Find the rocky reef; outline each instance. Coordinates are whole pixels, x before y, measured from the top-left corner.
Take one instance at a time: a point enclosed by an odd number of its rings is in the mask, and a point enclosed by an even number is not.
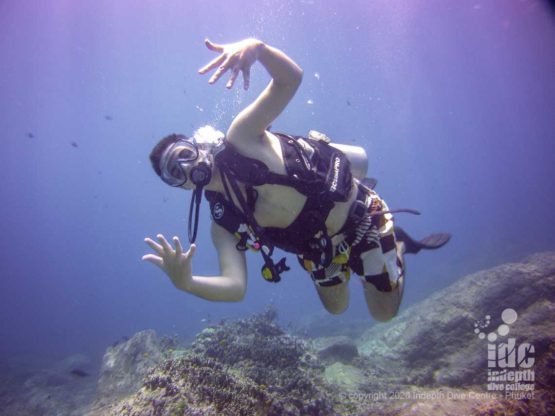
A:
[[[57,415],[62,416],[82,416],[84,411],[96,397],[96,384],[98,373],[98,364],[91,361],[87,356],[77,354],[68,357],[45,368],[36,367],[31,370],[20,370],[29,368],[29,364],[20,359],[12,361],[8,364],[0,365],[0,415],[13,416]]]
[[[538,253],[519,263],[509,263],[464,277],[452,285],[434,294],[426,300],[409,308],[389,323],[375,326],[366,331],[358,341],[359,352],[367,363],[351,369],[359,382],[350,397],[365,402],[366,409],[399,415],[411,414],[434,415],[494,415],[550,415],[555,414],[555,320],[555,253]],[[533,380],[510,380],[514,377],[525,376]],[[529,367],[522,362],[527,357]],[[359,410],[365,407],[355,404]]]
[[[333,401],[329,386],[325,384],[322,375],[324,370],[307,341],[287,334],[274,322],[275,311],[269,309],[264,313],[241,320],[223,323],[203,330],[197,337],[190,348],[165,361],[154,369],[144,378],[142,387],[137,393],[113,405],[94,409],[90,415],[269,415],[316,415],[333,413]]]
[[[495,415],[551,415],[555,410],[555,342],[555,253],[541,253],[529,257],[522,262],[506,264],[467,276],[422,302],[407,309],[391,322],[372,326],[357,339],[343,336],[323,337],[310,340],[289,335],[276,325],[273,311],[205,329],[182,355],[166,360],[152,370],[142,381],[142,386],[135,394],[108,406],[96,407],[92,415],[331,415],[342,414],[363,415]],[[514,381],[515,374],[507,378],[506,373],[528,374],[527,379]],[[509,354],[521,354],[514,363],[509,362]],[[525,368],[524,357],[529,365]]]
[[[135,334],[131,339],[116,344],[108,348],[104,356],[102,365],[100,378],[98,382],[98,395],[105,402],[109,402],[116,398],[122,397],[135,391],[142,386],[142,380],[151,368],[158,364],[163,360],[164,356],[162,345],[163,341],[158,339],[154,330],[145,330]]]
[[[0,406],[10,414],[41,415],[135,416],[148,415],[413,415],[554,415],[555,409],[555,253],[538,253],[519,262],[505,264],[467,276],[418,304],[411,306],[389,323],[375,325],[363,330],[349,328],[349,336],[333,334],[311,338],[289,334],[276,323],[276,311],[271,309],[241,320],[222,322],[202,330],[189,347],[180,347],[172,340],[158,338],[153,331],[144,331],[107,349],[98,379],[96,401],[85,403],[83,397],[91,397],[91,382],[80,390],[75,386],[92,378],[72,371],[76,364],[67,364],[64,371],[46,372],[27,378],[21,400],[2,401],[9,397],[0,388]],[[71,390],[64,390],[68,376],[73,380]]]

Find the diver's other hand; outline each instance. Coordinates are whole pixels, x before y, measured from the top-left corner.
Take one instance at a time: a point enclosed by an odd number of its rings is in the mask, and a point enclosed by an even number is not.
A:
[[[213,51],[220,53],[220,55],[198,71],[200,74],[204,74],[217,67],[216,71],[209,80],[210,85],[217,82],[219,78],[228,71],[231,71],[231,75],[226,85],[228,89],[232,87],[240,71],[242,72],[243,78],[243,86],[245,90],[249,88],[250,80],[250,67],[257,61],[259,49],[265,44],[257,39],[250,38],[239,42],[228,44],[216,44],[207,39],[205,41],[207,48]]]
[[[174,249],[162,234],[157,235],[158,242],[148,238],[144,240],[157,254],[147,254],[142,257],[142,260],[147,261],[161,268],[170,278],[173,284],[178,288],[185,291],[189,291],[192,280],[192,258],[196,250],[196,245],[192,244],[187,252],[183,253],[183,249],[178,237],[173,237]]]

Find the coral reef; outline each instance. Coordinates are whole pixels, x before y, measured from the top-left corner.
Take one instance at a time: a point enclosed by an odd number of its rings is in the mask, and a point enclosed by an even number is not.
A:
[[[222,415],[383,415],[387,416],[492,415],[555,415],[555,321],[555,253],[538,253],[519,263],[506,264],[467,276],[416,305],[411,306],[389,323],[371,326],[357,338],[336,335],[311,339],[287,333],[276,324],[276,312],[272,310],[240,320],[223,322],[202,331],[187,349],[177,349],[174,341],[158,338],[153,331],[144,331],[109,348],[105,354],[98,383],[96,401],[91,405],[92,388],[97,377],[82,357],[73,357],[58,367],[26,376],[21,393],[16,397],[10,388],[15,378],[0,376],[0,410],[12,415],[165,416]],[[519,382],[509,379],[498,380],[488,372],[502,369],[501,376],[518,371],[532,376]]]
[[[243,320],[229,322],[204,330],[182,357],[167,360],[150,372],[137,394],[110,406],[96,409],[93,415],[252,415],[302,414],[397,415],[551,415],[554,411],[554,335],[555,253],[539,253],[519,263],[506,264],[467,276],[422,302],[409,308],[391,322],[374,326],[361,335],[355,345],[348,337],[327,337],[310,341],[287,334],[275,324],[272,311]],[[502,383],[501,392],[488,385],[489,345],[502,351],[509,338],[533,351],[533,382],[527,382],[532,391],[512,391]]]
[[[241,320],[222,323],[201,332],[191,346],[181,357],[168,359],[151,371],[146,377],[142,387],[135,395],[116,404],[103,408],[96,408],[92,414],[121,415],[324,415],[335,414],[330,389],[323,380],[324,368],[319,365],[315,353],[306,341],[287,334],[274,323],[275,311],[269,310],[264,313]]]

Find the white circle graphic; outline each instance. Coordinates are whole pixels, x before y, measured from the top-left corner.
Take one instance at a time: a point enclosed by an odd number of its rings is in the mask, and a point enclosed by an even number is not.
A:
[[[510,329],[508,325],[503,324],[499,326],[497,331],[500,336],[505,336],[509,334]]]
[[[516,321],[518,317],[517,313],[514,309],[508,308],[502,311],[501,317],[504,323],[508,325],[512,325]]]

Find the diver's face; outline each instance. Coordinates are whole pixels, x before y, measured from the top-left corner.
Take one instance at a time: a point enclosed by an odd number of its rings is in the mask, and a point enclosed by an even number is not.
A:
[[[195,161],[190,165],[188,173],[191,183],[198,187],[198,186],[203,187],[207,185],[211,182],[212,178],[213,160],[213,156],[210,151],[201,148],[199,151],[199,154]]]
[[[161,177],[164,182],[173,187],[182,187],[187,183],[192,166],[199,157],[199,150],[197,145],[192,140],[180,139],[168,147],[164,152],[160,160]]]

